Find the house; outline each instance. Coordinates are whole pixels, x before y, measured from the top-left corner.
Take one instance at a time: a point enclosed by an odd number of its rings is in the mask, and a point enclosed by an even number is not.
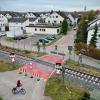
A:
[[[39,17],[39,14],[37,13],[29,12],[25,14],[25,18],[35,18]]]
[[[77,24],[77,23],[79,16],[77,13],[73,12],[74,13],[67,13],[67,17],[70,19],[71,23],[71,25],[76,26]]]
[[[40,15],[41,19],[42,17],[43,19],[48,17],[49,15],[50,17],[50,12],[44,12],[46,13],[41,13]]]
[[[91,38],[94,33],[94,32],[95,28],[94,30],[96,23],[98,27],[97,39],[97,43],[96,44],[97,48],[99,48],[100,50],[100,17],[99,17],[95,19],[88,24],[89,26],[87,30],[88,31],[87,44],[89,45]]]
[[[38,23],[38,18],[29,18],[29,22],[30,26],[31,24],[36,25],[34,24]]]
[[[26,28],[27,25],[28,27],[29,23],[29,19],[25,18],[11,18],[13,19],[9,19],[9,32],[7,33],[7,37],[14,37],[20,35],[21,35],[25,32]]]
[[[6,18],[2,12],[0,12],[0,31],[5,31],[5,29],[8,23],[8,19]]]
[[[28,33],[32,35],[35,34],[59,34],[60,32],[61,27],[57,25],[53,26],[54,25],[42,24],[35,24],[37,25],[32,25],[26,26],[26,33]]]
[[[16,18],[20,18],[25,17],[21,14],[23,13],[16,12],[4,11],[3,10],[4,15],[7,19]]]
[[[45,19],[45,22],[49,24],[61,24],[65,18],[66,20],[67,18],[67,17],[63,12],[57,11],[59,12],[53,11],[52,11],[49,16]]]

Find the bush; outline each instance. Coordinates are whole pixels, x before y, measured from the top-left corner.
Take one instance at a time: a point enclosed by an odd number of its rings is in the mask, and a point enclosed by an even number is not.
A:
[[[4,100],[1,98],[0,96],[0,100]]]
[[[89,100],[90,98],[90,93],[86,92],[85,92],[81,100]]]
[[[80,53],[81,49],[83,49],[87,52],[83,53],[86,55],[94,58],[100,60],[100,49],[97,49],[92,47],[88,47],[86,44],[82,43],[76,43],[75,46],[75,51],[76,49],[77,53]]]

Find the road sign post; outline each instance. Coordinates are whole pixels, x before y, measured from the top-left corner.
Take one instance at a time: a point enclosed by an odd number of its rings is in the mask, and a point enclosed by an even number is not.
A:
[[[15,61],[15,54],[13,53],[10,54],[11,63],[14,65]]]
[[[69,61],[70,59],[71,52],[72,50],[72,46],[68,46],[69,54]]]

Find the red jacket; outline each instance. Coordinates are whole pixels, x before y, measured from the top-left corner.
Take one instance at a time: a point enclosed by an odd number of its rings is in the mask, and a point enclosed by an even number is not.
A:
[[[17,87],[21,87],[22,85],[18,80],[17,85]]]

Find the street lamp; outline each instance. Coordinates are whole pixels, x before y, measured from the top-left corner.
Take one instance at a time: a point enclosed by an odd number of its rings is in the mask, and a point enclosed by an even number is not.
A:
[[[71,52],[73,47],[72,46],[68,46],[69,54],[69,61],[70,59]]]

